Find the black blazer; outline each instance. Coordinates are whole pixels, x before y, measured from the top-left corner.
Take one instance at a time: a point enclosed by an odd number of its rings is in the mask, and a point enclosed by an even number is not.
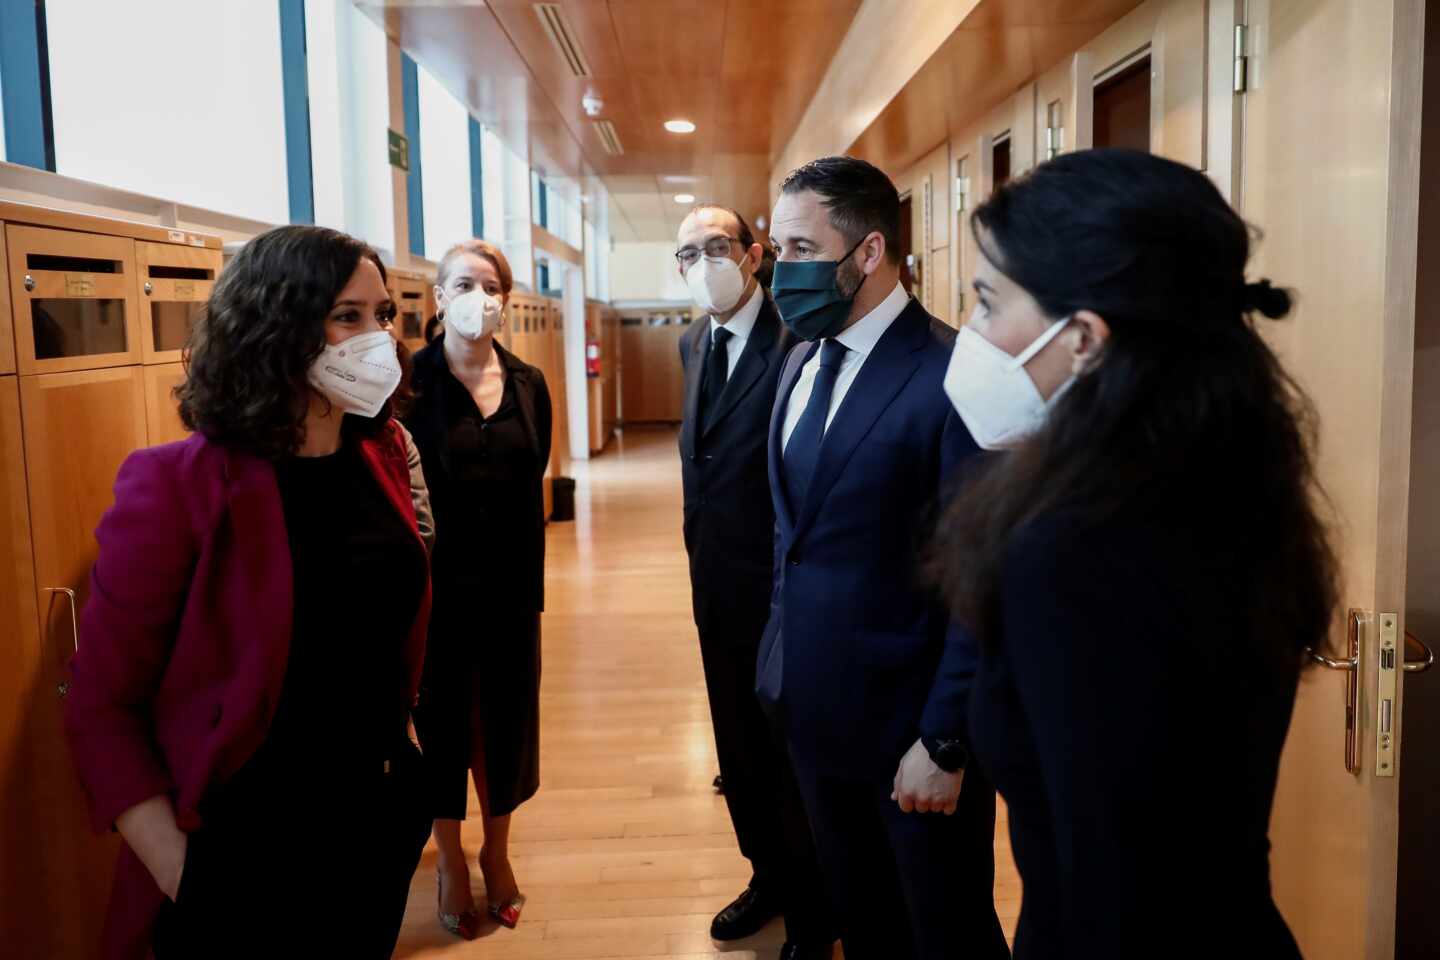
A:
[[[912,299],[870,353],[827,431],[806,501],[791,508],[785,490],[781,441],[787,403],[801,369],[819,344],[800,343],[789,354],[777,393],[770,429],[770,484],[777,517],[773,607],[758,656],[757,691],[785,723],[792,746],[811,769],[846,776],[889,776],[921,733],[945,739],[963,739],[965,711],[977,653],[965,633],[952,627],[935,592],[924,585],[919,560],[933,530],[933,506],[960,464],[979,450],[942,391],[955,333]]]
[[[456,498],[475,494],[454,488],[450,475],[450,458],[447,440],[448,426],[442,378],[451,376],[444,350],[443,334],[413,356],[412,382],[416,400],[403,422],[414,436],[431,496],[436,529],[434,579],[443,580],[447,575],[446,567],[458,556],[471,556],[478,561],[487,555],[480,551],[452,551],[445,549],[445,521]],[[520,609],[544,610],[545,517],[543,503],[543,476],[549,461],[552,441],[552,403],[543,373],[496,343],[495,348],[514,388],[521,421],[535,453],[537,471],[526,489],[534,492],[525,502],[512,505],[532,518],[525,542],[503,544],[507,561],[528,572],[524,594],[515,598]]]
[[[1167,485],[1143,503],[1096,523],[1077,511],[1047,515],[1017,532],[999,568],[999,637],[983,649],[971,699],[969,728],[975,758],[1007,802],[1014,855],[1025,891],[1014,947],[1014,958],[1211,958],[1233,953],[1266,960],[1299,959],[1299,951],[1270,894],[1267,836],[1280,759],[1296,692],[1299,666],[1267,674],[1261,659],[1235,640],[1249,635],[1240,615],[1256,586],[1226,556],[1247,547],[1240,523],[1201,514]]]
[[[754,326],[715,411],[702,428],[699,415],[702,382],[712,346],[710,318],[692,325],[679,341],[680,358],[685,372],[684,418],[679,440],[684,492],[684,536],[690,559],[695,617],[702,629],[730,624],[743,627],[725,632],[738,642],[755,643],[768,616],[771,589],[775,516],[769,492],[767,441],[769,419],[784,356],[796,340],[783,325],[768,293],[761,292],[764,300]]]

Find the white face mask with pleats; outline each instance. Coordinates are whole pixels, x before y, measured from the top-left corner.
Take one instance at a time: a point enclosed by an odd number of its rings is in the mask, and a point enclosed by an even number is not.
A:
[[[401,381],[402,373],[393,336],[386,330],[357,335],[337,344],[327,344],[308,370],[308,383],[344,412],[369,418],[377,415]]]
[[[1074,374],[1062,384],[1047,402],[1041,395],[1024,366],[1068,326],[1069,317],[1054,323],[1020,354],[1012,356],[968,326],[959,331],[944,380],[945,392],[978,445],[987,450],[1001,449],[1015,446],[1042,426],[1048,413],[1075,380]]]
[[[688,288],[696,305],[710,314],[724,313],[735,307],[744,291],[746,280],[737,263],[727,257],[702,257],[689,268],[685,277]]]
[[[503,321],[504,302],[478,288],[453,297],[446,308],[443,319],[447,331],[453,330],[457,335],[467,340],[474,341],[497,332]]]

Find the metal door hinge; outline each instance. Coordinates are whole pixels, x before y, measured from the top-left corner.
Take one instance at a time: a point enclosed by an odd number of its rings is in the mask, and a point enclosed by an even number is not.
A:
[[[1249,76],[1248,47],[1248,27],[1243,24],[1236,24],[1234,31],[1234,74],[1233,91],[1238,94],[1247,92]]]

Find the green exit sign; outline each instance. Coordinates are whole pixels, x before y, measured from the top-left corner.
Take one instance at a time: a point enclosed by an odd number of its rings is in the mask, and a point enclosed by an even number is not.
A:
[[[392,129],[388,131],[388,151],[389,163],[393,166],[407,172],[409,168],[409,145],[406,137]]]

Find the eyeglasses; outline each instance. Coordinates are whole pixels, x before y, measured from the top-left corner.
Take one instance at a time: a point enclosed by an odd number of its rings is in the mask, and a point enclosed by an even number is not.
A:
[[[694,265],[702,255],[713,258],[728,257],[731,245],[740,242],[738,239],[726,236],[717,236],[709,239],[705,242],[703,249],[692,246],[683,247],[674,254],[682,268],[688,268]]]

